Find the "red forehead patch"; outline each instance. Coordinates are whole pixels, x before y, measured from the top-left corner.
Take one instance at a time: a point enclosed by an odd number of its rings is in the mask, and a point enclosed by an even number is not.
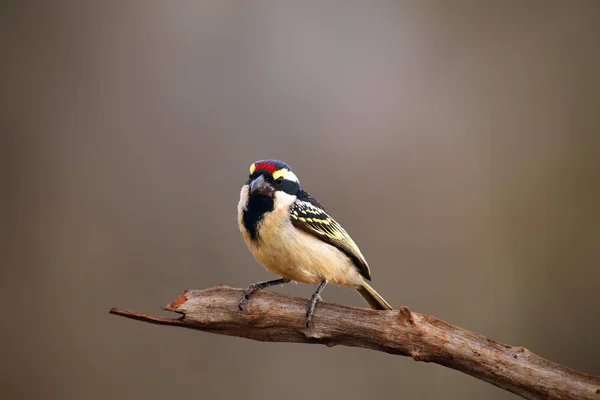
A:
[[[255,169],[256,171],[261,170],[265,170],[272,174],[279,169],[278,168],[274,163],[273,163],[263,162],[255,165]]]

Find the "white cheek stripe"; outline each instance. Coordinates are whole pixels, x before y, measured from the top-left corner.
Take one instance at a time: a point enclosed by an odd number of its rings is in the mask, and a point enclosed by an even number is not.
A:
[[[276,191],[275,194],[276,202],[275,200],[275,205],[276,209],[284,209],[289,210],[290,206],[297,200],[296,196],[292,195],[289,194],[282,191]]]

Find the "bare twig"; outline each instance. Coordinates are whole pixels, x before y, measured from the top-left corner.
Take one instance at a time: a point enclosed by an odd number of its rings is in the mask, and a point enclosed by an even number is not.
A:
[[[256,292],[246,304],[244,312],[236,307],[243,290],[222,286],[212,288],[187,291],[163,309],[183,314],[176,319],[151,316],[119,309],[111,308],[110,313],[147,322],[184,327],[220,334],[242,337],[261,341],[311,343],[320,343],[328,346],[341,345],[360,347],[400,355],[409,356],[418,361],[433,362],[476,377],[528,399],[589,399],[600,400],[600,378],[575,371],[540,357],[521,347],[514,347],[500,343],[426,315],[411,312],[406,306],[394,311],[376,311],[322,302],[318,303],[311,328],[306,328],[306,300],[268,292]]]

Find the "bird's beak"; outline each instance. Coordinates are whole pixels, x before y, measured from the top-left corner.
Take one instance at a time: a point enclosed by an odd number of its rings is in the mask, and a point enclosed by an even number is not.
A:
[[[255,195],[272,196],[274,190],[272,186],[266,181],[262,175],[251,182],[250,187],[250,194]]]

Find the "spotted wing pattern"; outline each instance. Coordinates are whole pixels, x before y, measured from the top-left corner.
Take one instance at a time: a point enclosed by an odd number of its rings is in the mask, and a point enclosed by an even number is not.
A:
[[[366,279],[370,280],[370,271],[367,263],[356,244],[344,229],[331,217],[327,213],[324,209],[309,201],[297,200],[292,206],[290,212],[291,221],[294,226],[312,235],[337,248],[346,254],[353,262],[360,272]]]

